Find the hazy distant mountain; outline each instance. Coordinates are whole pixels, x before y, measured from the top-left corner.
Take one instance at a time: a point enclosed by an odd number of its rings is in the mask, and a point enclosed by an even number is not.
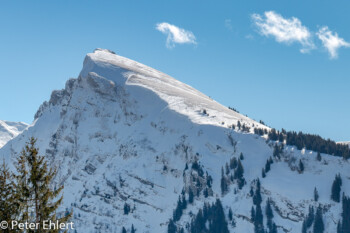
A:
[[[0,120],[0,148],[4,146],[7,142],[15,137],[19,134],[28,126],[26,123],[20,122],[16,122],[4,121]]]

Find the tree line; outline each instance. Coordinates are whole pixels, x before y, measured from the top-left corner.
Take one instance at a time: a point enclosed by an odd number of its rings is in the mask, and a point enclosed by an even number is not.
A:
[[[262,136],[267,135],[269,140],[275,141],[284,142],[288,145],[292,146],[296,146],[297,149],[300,150],[304,148],[308,150],[316,151],[316,152],[328,154],[345,158],[346,159],[350,158],[350,148],[348,145],[336,143],[335,141],[328,139],[327,140],[318,135],[312,134],[307,134],[302,132],[288,131],[282,129],[282,131],[277,131],[276,129],[272,129],[268,132],[266,129],[254,128],[254,133]]]

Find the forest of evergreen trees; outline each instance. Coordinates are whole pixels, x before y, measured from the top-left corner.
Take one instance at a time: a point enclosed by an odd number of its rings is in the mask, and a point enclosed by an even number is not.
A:
[[[302,132],[286,131],[283,128],[281,132],[274,129],[267,131],[266,129],[254,128],[254,133],[262,136],[267,134],[269,140],[283,142],[285,141],[287,145],[296,146],[298,150],[305,149],[327,154],[338,156],[346,159],[350,158],[350,149],[348,145],[343,144],[339,144],[329,139],[323,139],[320,135],[306,134]]]
[[[217,199],[215,203],[211,205],[207,203],[204,203],[203,209],[199,209],[198,213],[194,216],[189,227],[189,233],[229,233],[228,226],[225,216],[223,207],[221,203],[220,199]],[[178,228],[175,223],[181,218],[182,212],[186,207],[186,199],[179,198],[177,206],[174,212],[173,217],[169,222],[168,227],[168,233],[183,233],[185,228]],[[232,218],[232,210],[231,212],[231,220]]]
[[[270,197],[268,198],[266,202],[265,213],[267,220],[267,229],[265,229],[264,224],[263,211],[261,207],[262,201],[260,180],[258,179],[254,180],[255,186],[255,190],[254,192],[251,186],[250,195],[251,196],[253,201],[253,205],[251,209],[251,221],[253,222],[254,226],[254,232],[257,233],[277,233],[277,227],[273,220],[274,216]]]
[[[226,222],[224,211],[220,199],[217,199],[215,203],[211,205],[206,203],[204,205],[203,209],[204,210],[200,209],[195,217],[192,221],[190,227],[190,233],[229,233],[227,220]]]

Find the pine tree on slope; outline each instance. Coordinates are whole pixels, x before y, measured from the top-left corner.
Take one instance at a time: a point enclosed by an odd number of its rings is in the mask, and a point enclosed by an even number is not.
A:
[[[316,211],[315,220],[314,222],[313,233],[323,233],[324,231],[324,226],[322,214],[322,208],[319,206]]]
[[[300,158],[299,163],[299,173],[303,173],[304,169],[304,165],[302,161],[301,160]]]
[[[132,223],[131,232],[132,233],[136,233],[136,229],[135,229],[133,224]]]
[[[268,198],[265,209],[265,212],[267,220],[267,227],[268,227],[270,231],[272,231],[273,225],[272,218],[274,217],[272,208],[271,207],[271,202],[270,198]]]
[[[315,186],[314,191],[314,201],[316,201],[317,202],[319,198],[319,195],[317,190]]]
[[[19,212],[18,211],[18,202],[16,196],[16,187],[14,182],[13,181],[13,175],[9,170],[5,162],[4,160],[0,168],[0,220],[2,221],[6,221],[9,225],[12,220],[16,220],[18,216]],[[9,229],[4,229],[3,232],[7,233],[12,231]]]
[[[171,218],[168,225],[168,228],[167,232],[170,233],[176,233],[177,229],[175,224],[173,220]]]
[[[350,233],[350,198],[345,196],[343,193],[342,206],[342,221],[341,225],[342,233]]]
[[[56,170],[48,167],[47,162],[44,157],[39,155],[39,150],[36,146],[36,140],[32,137],[26,145],[19,157],[17,159],[17,171],[18,175],[16,176],[17,180],[18,196],[22,217],[21,215],[22,220],[31,220],[31,222],[39,223],[39,232],[48,232],[42,228],[43,220],[50,220],[54,222],[64,223],[71,217],[72,213],[68,214],[60,218],[56,216],[56,211],[62,202],[63,196],[59,197],[59,196],[64,186],[57,187],[54,189],[51,188],[52,181],[56,174]],[[59,232],[58,228],[57,230],[50,230],[50,232]]]
[[[264,233],[263,218],[262,210],[260,205],[259,203],[256,207],[255,219],[254,224],[254,229],[255,233]]]
[[[331,194],[331,199],[336,202],[340,202],[340,193],[342,184],[342,180],[340,176],[340,174],[339,174],[335,176],[335,179],[332,185]]]
[[[320,152],[318,152],[316,158],[318,161],[321,161],[322,159]]]

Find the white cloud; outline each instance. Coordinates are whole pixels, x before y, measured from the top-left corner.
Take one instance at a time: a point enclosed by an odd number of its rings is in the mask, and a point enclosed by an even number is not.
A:
[[[156,29],[161,32],[165,34],[167,34],[167,38],[166,45],[168,48],[172,48],[177,44],[196,44],[196,38],[192,32],[178,27],[174,25],[164,22],[163,23],[159,23],[156,25]]]
[[[321,28],[320,29],[317,33],[318,38],[322,41],[323,46],[327,49],[329,53],[331,58],[333,59],[338,57],[338,49],[342,47],[350,47],[350,43],[346,42],[342,37],[341,39],[335,31],[333,34],[333,32],[329,30],[327,26],[325,26]]]
[[[260,33],[265,36],[274,36],[277,42],[290,44],[296,42],[300,43],[302,45],[302,49],[300,50],[302,53],[307,52],[315,47],[315,46],[312,40],[312,35],[307,27],[303,26],[301,22],[298,18],[293,17],[288,19],[283,17],[279,14],[272,11],[266,11],[263,16],[258,14],[253,14],[252,19],[255,25],[257,26]]]
[[[247,34],[245,37],[246,39],[253,40],[254,38],[255,37],[251,34]]]
[[[233,27],[232,26],[232,20],[230,19],[225,19],[225,26],[228,30],[232,31]]]

